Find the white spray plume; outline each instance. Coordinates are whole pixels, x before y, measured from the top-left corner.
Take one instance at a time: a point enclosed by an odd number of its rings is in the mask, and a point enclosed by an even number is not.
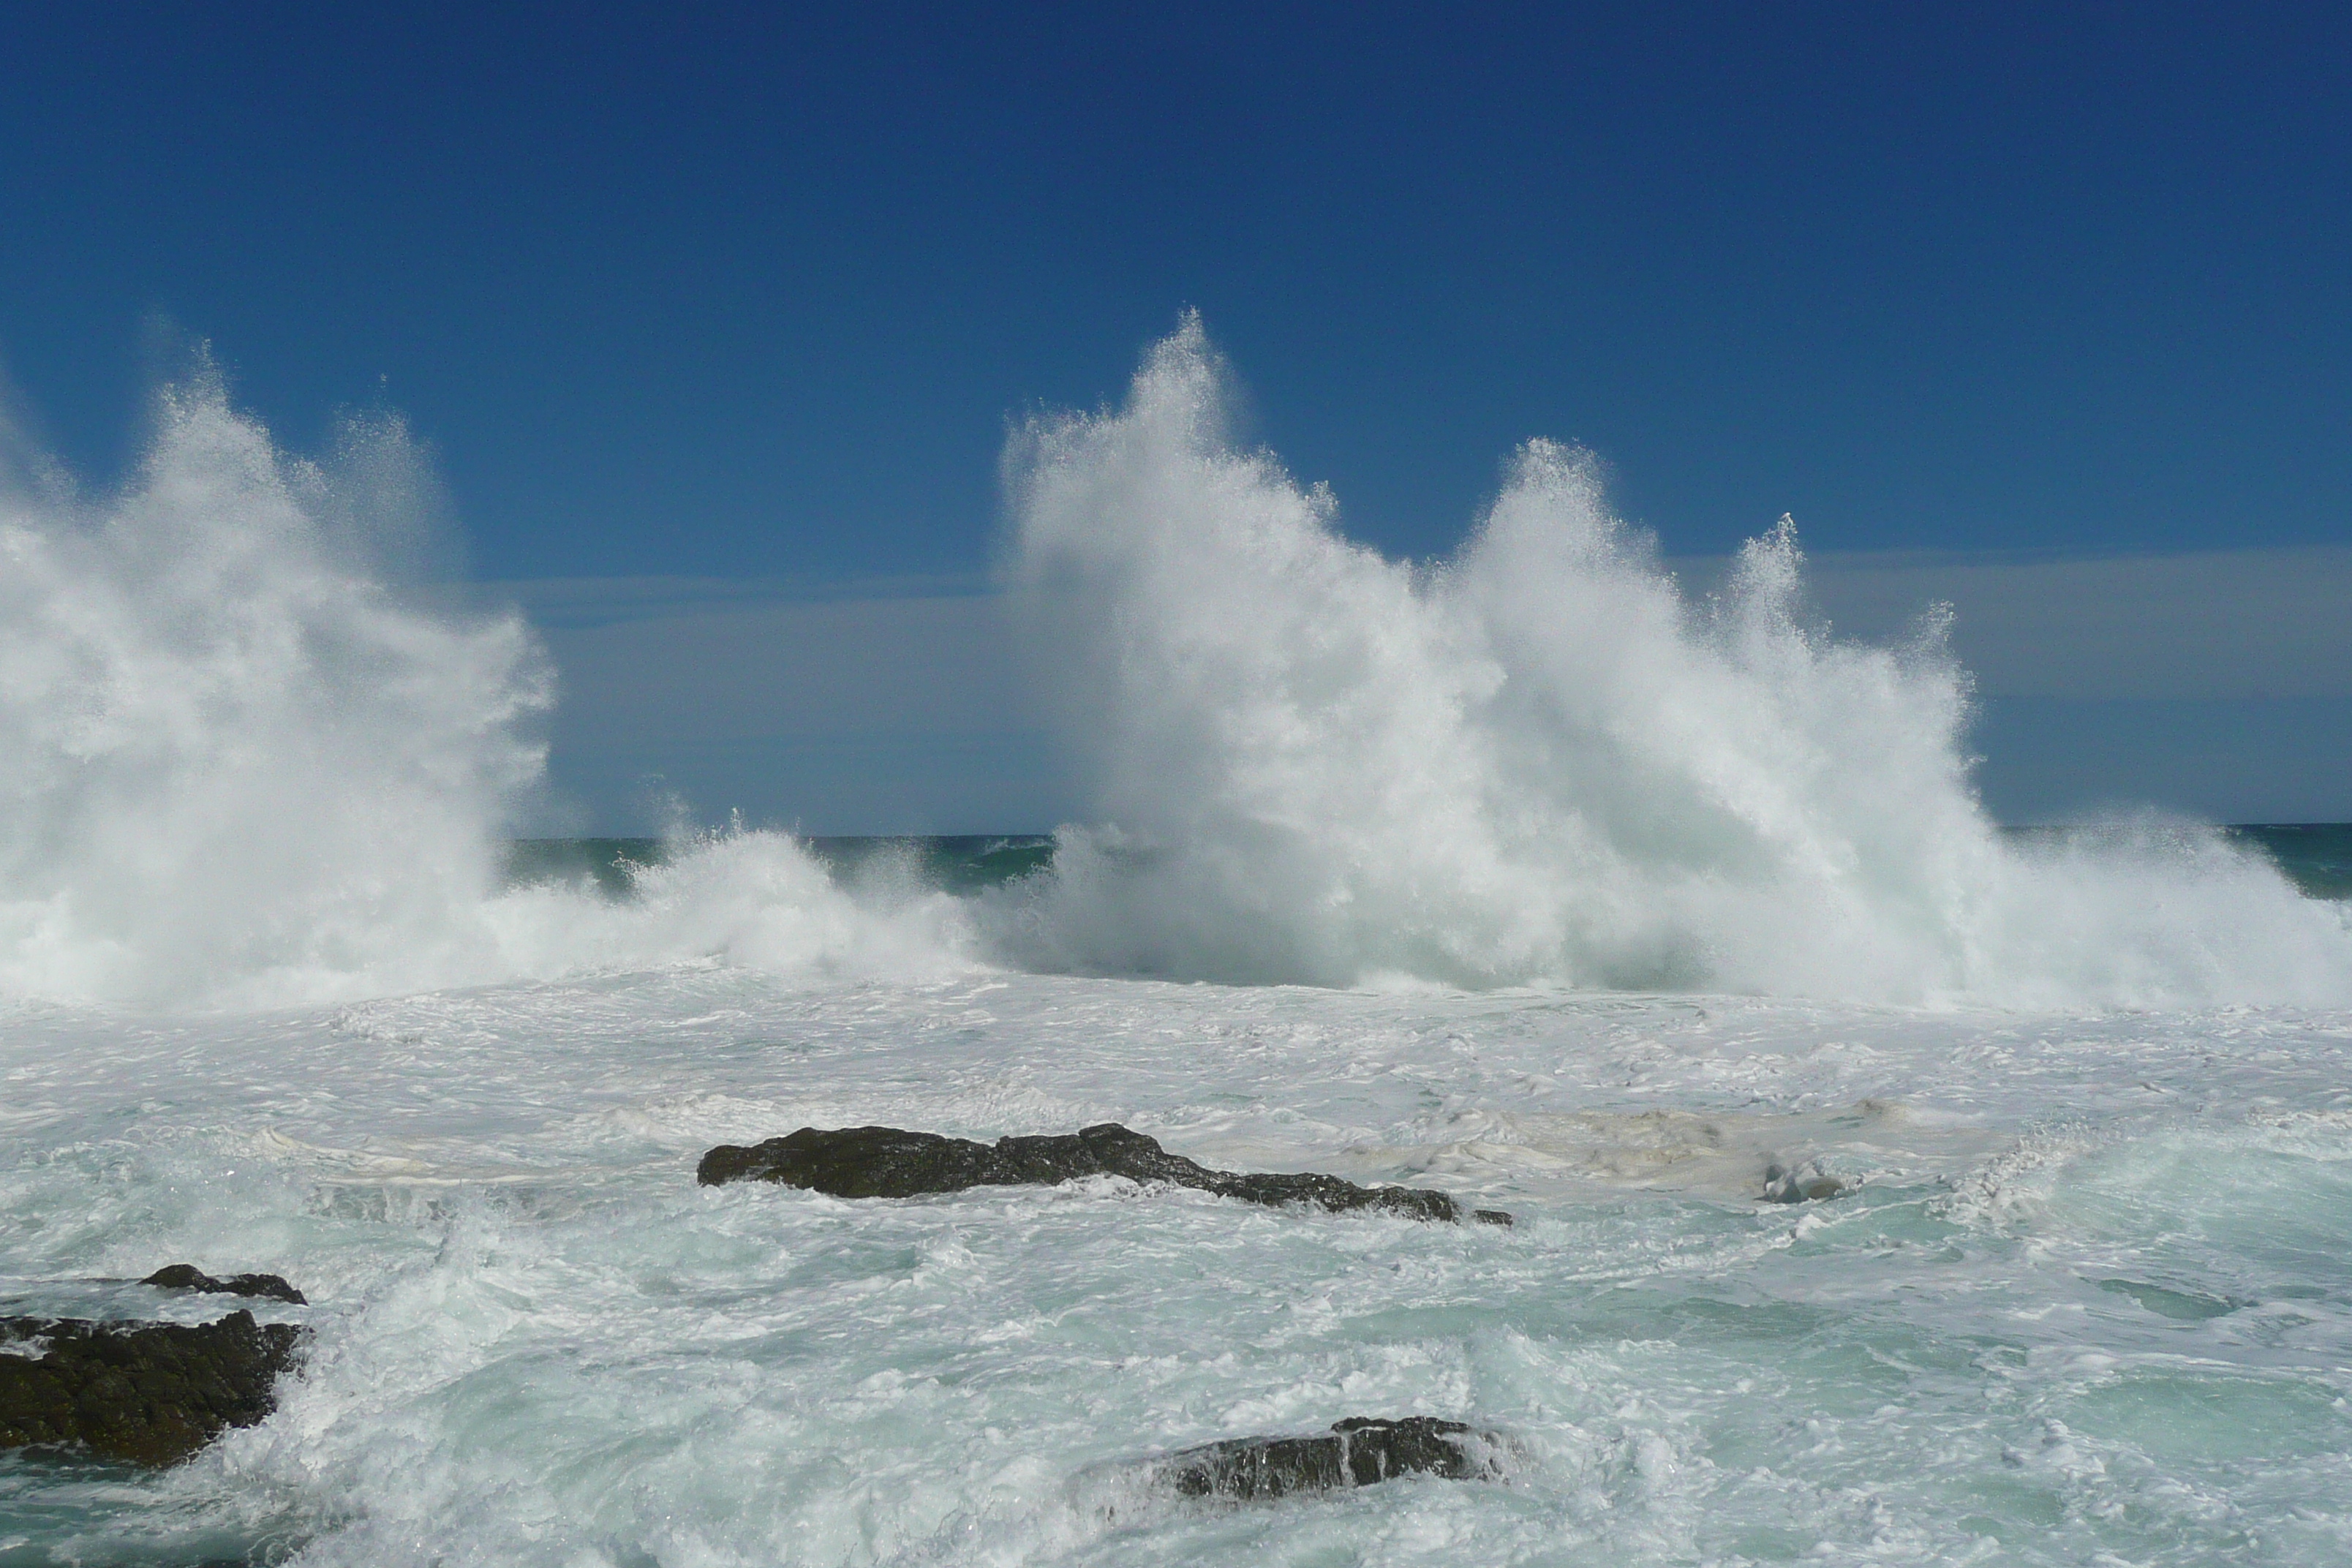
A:
[[[2299,897],[2273,868],[2203,831],[2168,829],[2053,856],[2013,847],[1979,808],[1963,747],[1969,689],[1932,611],[1904,647],[1839,642],[1802,615],[1801,557],[1789,522],[1747,546],[1723,595],[1693,604],[1657,561],[1652,542],[1611,517],[1588,456],[1542,440],[1523,447],[1482,527],[1449,565],[1418,570],[1344,539],[1328,490],[1300,488],[1267,453],[1237,449],[1224,434],[1225,378],[1194,317],[1149,355],[1122,411],[1034,422],[1009,448],[1005,475],[1017,532],[1010,575],[1068,749],[1085,769],[1093,826],[1062,831],[1055,874],[993,900],[993,942],[1018,963],[1083,972],[1346,984],[1404,976],[1442,983],[1719,988],[1916,1002],[1965,997],[2052,1005],[2339,999],[2352,994],[2352,942],[2337,911]]]
[[[309,993],[324,974],[362,975],[406,966],[491,891],[489,842],[512,798],[539,777],[543,753],[523,725],[551,700],[551,671],[520,618],[432,616],[404,605],[363,568],[350,524],[382,508],[320,467],[281,458],[260,426],[233,411],[215,378],[161,394],[157,432],[141,470],[121,494],[93,505],[19,490],[0,507],[0,988],[49,995],[144,1001],[229,990],[253,1000]],[[373,456],[386,462],[405,444],[396,426],[374,431]]]
[[[607,966],[639,966],[714,957],[815,977],[945,963],[958,926],[943,898],[882,913],[857,908],[791,837],[751,831],[698,837],[640,878],[638,900],[615,906],[580,888],[501,889],[506,832],[545,761],[532,724],[553,700],[553,670],[519,615],[462,613],[392,582],[434,540],[430,468],[394,420],[353,426],[325,467],[280,455],[260,425],[233,409],[216,376],[161,394],[156,433],[142,468],[118,496],[85,503],[38,461],[0,500],[0,994],[146,1006],[288,1005]]]
[[[0,498],[0,994],[129,1005],[265,1005],[712,957],[814,980],[958,968],[978,926],[1000,959],[1048,969],[1225,979],[1716,987],[1905,1000],[1975,997],[2042,1005],[2341,999],[2352,991],[2352,944],[2342,918],[2210,833],[2170,827],[2032,854],[2002,839],[1975,804],[1960,744],[1967,690],[1932,622],[1899,650],[1841,644],[1805,622],[1793,531],[1756,542],[1719,601],[1687,603],[1643,540],[1610,519],[1588,460],[1542,442],[1527,447],[1481,531],[1449,567],[1413,570],[1342,539],[1332,502],[1222,434],[1220,375],[1194,321],[1151,355],[1123,413],[1037,425],[1008,457],[1021,546],[1013,573],[1100,826],[1064,832],[1055,872],[970,906],[940,894],[853,898],[787,836],[738,831],[686,841],[620,905],[579,888],[501,889],[502,837],[544,761],[532,727],[551,700],[552,672],[519,616],[460,612],[395,586],[386,563],[428,541],[429,471],[395,423],[358,427],[327,467],[285,458],[210,378],[163,395],[152,450],[120,494],[89,502],[37,460]]]

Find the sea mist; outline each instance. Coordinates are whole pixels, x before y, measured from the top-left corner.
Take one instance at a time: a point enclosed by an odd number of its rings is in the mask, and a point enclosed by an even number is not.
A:
[[[1015,536],[1009,574],[1068,751],[1084,771],[1090,824],[1061,832],[1055,874],[1001,901],[998,945],[1023,964],[1084,973],[1347,985],[1398,978],[1473,986],[1523,983],[1802,994],[1915,1003],[1965,997],[2055,1005],[2339,999],[2352,993],[2352,945],[2338,910],[2303,898],[2270,866],[2205,830],[2176,826],[2110,837],[2098,848],[2034,854],[2003,841],[1971,785],[1969,681],[1947,649],[1943,612],[1926,608],[1909,642],[1886,648],[1841,639],[1807,612],[1796,533],[1788,521],[1747,546],[1718,596],[1685,595],[1646,537],[1612,516],[1589,455],[1541,440],[1521,448],[1485,519],[1454,560],[1429,569],[1391,561],[1341,535],[1334,498],[1226,437],[1224,376],[1195,318],[1150,353],[1120,411],[1035,421],[1013,439],[1005,466]]]

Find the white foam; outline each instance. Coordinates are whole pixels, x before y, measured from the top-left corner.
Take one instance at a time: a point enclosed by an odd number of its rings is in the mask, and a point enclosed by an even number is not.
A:
[[[77,999],[281,1001],[334,987],[408,984],[446,969],[465,916],[492,892],[490,843],[508,803],[537,777],[543,757],[526,723],[551,701],[551,674],[519,616],[425,613],[387,589],[343,525],[368,510],[348,474],[280,458],[257,425],[233,413],[216,382],[163,394],[156,437],[136,478],[121,494],[92,502],[36,491],[0,500],[0,988]]]
[[[0,1129],[0,1291],[18,1312],[156,1312],[142,1277],[165,1262],[282,1273],[310,1296],[311,1354],[273,1415],[164,1475],[87,1485],[73,1466],[0,1458],[0,1540],[78,1561],[235,1559],[276,1542],[304,1563],[1220,1563],[1238,1561],[1496,1562],[1967,1561],[1971,1551],[2031,1563],[2224,1559],[2258,1533],[2267,1563],[2341,1562],[2352,1274],[2336,1240],[2352,1216],[2344,1014],[2028,1016],[1757,999],[1314,991],[997,975],[809,987],[741,966],[698,965],[150,1026],[65,1008],[0,1031],[7,1104],[38,1120]],[[697,1187],[699,1152],[810,1125],[876,1122],[986,1137],[1121,1119],[1204,1163],[1428,1184],[1517,1215],[1510,1229],[1281,1210],[1115,1181],[851,1202],[765,1184]],[[1412,1478],[1336,1497],[1236,1507],[1147,1493],[1155,1458],[1219,1438],[1320,1432],[1343,1415],[1458,1418],[1504,1435],[1520,1458],[1499,1485]],[[1766,1154],[1849,1161],[1859,1189],[1827,1204],[1759,1203]]]
[[[1052,971],[1398,987],[1529,983],[2058,1005],[2337,1000],[2352,994],[2352,941],[2342,909],[2303,899],[2268,865],[2199,828],[2154,823],[2101,842],[2038,848],[2005,843],[1976,803],[1963,745],[1968,689],[1931,615],[1900,648],[1843,643],[1807,619],[1792,530],[1751,543],[1722,597],[1694,603],[1604,504],[1587,458],[1532,442],[1473,541],[1440,568],[1390,562],[1339,534],[1332,499],[1223,437],[1221,376],[1195,321],[1152,353],[1123,412],[1037,424],[1007,457],[1020,547],[1012,574],[1089,798],[1091,825],[1062,831],[1055,872],[968,901],[888,882],[843,889],[788,836],[739,831],[688,837],[618,905],[583,887],[499,888],[500,840],[541,778],[553,670],[517,614],[466,610],[396,583],[384,542],[413,528],[427,469],[395,424],[360,428],[329,465],[288,458],[208,380],[162,395],[155,442],[132,483],[98,500],[25,483],[0,502],[0,995],[148,1005],[274,1006],[566,973],[719,960],[815,980],[952,973],[975,959]]]
[[[668,864],[641,872],[635,902],[615,906],[581,887],[499,888],[505,834],[545,764],[533,726],[554,700],[554,671],[519,614],[469,611],[398,585],[384,559],[420,530],[430,472],[396,423],[354,427],[330,465],[286,457],[211,377],[160,395],[156,435],[137,476],[117,495],[85,500],[52,481],[0,499],[0,994],[121,1004],[263,1006],[414,991],[596,967],[638,967],[710,958],[814,975],[919,972],[953,963],[957,912],[940,896],[852,899],[788,836],[740,831],[682,837]]]
[[[2006,845],[1975,798],[1964,742],[1969,691],[1932,610],[1900,647],[1842,642],[1806,616],[1794,530],[1787,522],[1748,546],[1720,598],[1687,600],[1643,537],[1609,514],[1589,456],[1531,441],[1473,540],[1442,567],[1392,562],[1343,537],[1329,491],[1298,486],[1268,453],[1236,448],[1223,434],[1224,380],[1195,318],[1150,354],[1121,411],[1036,422],[1014,442],[1006,465],[1018,535],[1012,572],[1069,750],[1086,769],[1090,824],[1062,831],[1056,876],[998,900],[998,950],[1022,963],[1081,972],[1349,984],[1389,974],[1475,985],[1538,980],[1633,988],[1694,987],[1924,1001],[1969,995],[2045,1004],[2145,1004],[2232,996],[2321,1001],[2352,994],[2352,945],[2340,912],[2301,898],[2272,867],[2191,827],[2039,856]]]

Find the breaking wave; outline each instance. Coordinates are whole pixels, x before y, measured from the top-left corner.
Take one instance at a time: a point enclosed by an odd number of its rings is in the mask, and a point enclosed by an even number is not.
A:
[[[2272,867],[2203,829],[2163,824],[2039,848],[2003,839],[1976,801],[1964,747],[1969,690],[1932,613],[1900,647],[1842,642],[1807,615],[1795,532],[1787,523],[1748,546],[1719,595],[1686,595],[1643,535],[1611,517],[1589,457],[1543,441],[1528,445],[1475,536],[1447,563],[1394,563],[1341,535],[1333,500],[1225,435],[1223,377],[1195,320],[1151,353],[1123,410],[1037,421],[1008,450],[1012,593],[1087,793],[1088,826],[1062,829],[1052,870],[964,898],[882,876],[847,886],[789,836],[740,830],[685,838],[616,902],[581,884],[503,885],[505,839],[542,780],[555,671],[523,618],[404,584],[395,557],[431,510],[429,468],[396,421],[355,422],[326,462],[285,456],[209,375],[163,394],[149,454],[118,492],[86,498],[38,463],[1,464],[0,681],[0,994],[125,1005],[269,1006],[711,958],[813,979],[938,973],[984,962],[1055,972],[1273,983],[1707,988],[1924,1003],[1966,998],[2038,1005],[2338,1001],[2352,994],[2352,938],[2337,908],[2300,898]]]
[[[2352,945],[2341,916],[2208,830],[2160,823],[2045,853],[2004,841],[1975,796],[1965,746],[1969,683],[1947,649],[1943,612],[1927,612],[1907,644],[1882,648],[1838,639],[1806,613],[1796,532],[1788,521],[1747,546],[1719,595],[1687,597],[1643,535],[1610,514],[1590,455],[1541,440],[1522,447],[1485,521],[1453,561],[1427,567],[1388,560],[1340,534],[1333,497],[1226,436],[1224,376],[1195,318],[1150,354],[1121,411],[1035,421],[1011,446],[1006,478],[1017,537],[1010,572],[1067,748],[1084,767],[1092,825],[1062,830],[1055,875],[994,900],[998,946],[1024,964],[1080,972],[1348,985],[1397,975],[1468,986],[1522,982],[1791,993],[1911,1002],[1966,997],[2053,1005],[2341,999],[2352,991]]]
[[[617,906],[583,887],[502,888],[505,834],[542,776],[546,751],[533,728],[554,700],[554,670],[520,615],[458,608],[396,583],[402,544],[430,529],[430,469],[397,422],[352,423],[331,461],[292,459],[206,375],[159,395],[155,435],[139,471],[116,495],[86,500],[38,461],[6,465],[22,477],[0,499],[0,994],[119,1005],[266,1006],[481,983],[595,965],[658,963],[716,955],[789,972],[850,973],[948,962],[956,916],[939,897],[870,914],[787,836],[746,831],[696,837],[637,877],[636,899]]]

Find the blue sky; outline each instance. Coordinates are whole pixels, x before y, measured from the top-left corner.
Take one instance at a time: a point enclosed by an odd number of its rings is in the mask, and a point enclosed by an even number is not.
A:
[[[467,535],[472,570],[541,612],[570,678],[556,764],[585,826],[626,826],[643,774],[660,771],[697,803],[830,830],[1044,826],[1063,806],[1015,700],[980,722],[889,673],[917,602],[940,638],[971,606],[998,535],[995,462],[1009,417],[1117,396],[1141,348],[1196,306],[1246,383],[1254,435],[1339,492],[1349,531],[1396,554],[1450,550],[1526,437],[1580,440],[1610,462],[1618,505],[1679,556],[1716,557],[1788,510],[1824,563],[1846,563],[1833,613],[1961,571],[1962,648],[1986,671],[1985,785],[2003,815],[2034,818],[2129,796],[2231,816],[2352,816],[2352,643],[2322,628],[2276,648],[2283,593],[2305,614],[2352,535],[2352,17],[2334,7],[1432,6],[946,7],[10,7],[0,34],[0,358],[46,444],[100,483],[135,450],[141,395],[187,336],[210,340],[244,403],[297,447],[320,443],[341,407],[397,407],[433,446]],[[2165,582],[2222,631],[2177,679],[2053,677],[2082,650],[2036,570],[2054,560],[2193,559]],[[752,689],[651,700],[614,626],[638,626],[682,668],[763,614],[790,627],[825,605],[844,697],[801,709]],[[2178,643],[2158,621],[2104,633],[2106,668],[2137,671]]]

